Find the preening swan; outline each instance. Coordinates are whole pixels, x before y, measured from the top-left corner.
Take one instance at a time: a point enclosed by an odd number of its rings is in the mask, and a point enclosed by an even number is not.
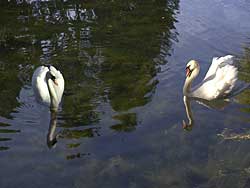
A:
[[[32,77],[32,87],[37,100],[40,102],[49,106],[51,110],[56,111],[58,108],[59,104],[60,104],[64,89],[64,79],[61,73],[55,67],[48,65],[50,66],[41,66],[36,69]]]
[[[192,89],[192,81],[196,78],[200,71],[200,67],[197,61],[193,60],[189,61],[186,67],[186,78],[185,83],[183,88],[183,92],[184,96],[209,100],[217,99],[221,98],[225,98],[229,96],[234,88],[238,77],[238,72],[237,68],[233,64],[233,55],[229,55],[222,57],[218,58],[218,57],[213,58],[212,63],[205,77],[202,82]]]

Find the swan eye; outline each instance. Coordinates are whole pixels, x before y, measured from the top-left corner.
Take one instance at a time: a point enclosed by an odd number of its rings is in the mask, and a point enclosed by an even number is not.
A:
[[[55,76],[51,75],[51,79],[54,81],[56,79]]]
[[[51,75],[51,79],[56,86],[58,86],[58,83],[55,76]]]
[[[186,78],[187,76],[190,77],[191,75],[193,70],[190,69],[190,65],[186,67]]]

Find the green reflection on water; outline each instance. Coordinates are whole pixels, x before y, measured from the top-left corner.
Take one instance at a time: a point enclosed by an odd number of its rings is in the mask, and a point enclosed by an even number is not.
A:
[[[16,130],[4,129],[0,129],[0,133],[15,133],[20,132],[20,130]]]
[[[9,148],[10,147],[0,146],[0,151],[8,150]]]
[[[68,139],[77,139],[85,137],[93,137],[97,134],[98,136],[98,129],[88,128],[89,129],[79,130],[73,130],[65,129],[60,133],[60,137]]]
[[[137,122],[136,113],[127,113],[129,114],[124,114],[113,116],[114,119],[122,121],[121,122],[121,123],[114,125],[111,126],[111,129],[118,131],[124,131],[129,132],[134,130],[136,125],[137,125]]]
[[[17,4],[13,2],[1,2],[0,21],[2,26],[0,32],[0,59],[3,63],[4,71],[0,70],[1,78],[2,99],[8,97],[0,106],[0,114],[6,118],[18,104],[16,98],[23,84],[29,84],[33,68],[41,64],[48,63],[55,65],[63,72],[66,82],[66,89],[63,104],[63,127],[73,127],[93,124],[99,122],[100,118],[97,108],[99,104],[108,102],[114,111],[120,113],[145,104],[149,101],[157,82],[153,80],[158,70],[157,64],[167,63],[165,59],[171,46],[171,39],[175,40],[176,36],[173,31],[175,19],[175,12],[178,8],[178,0],[165,1],[161,0],[143,2],[136,0],[128,2],[120,1],[96,1],[92,2],[72,1],[63,2],[59,1],[41,2],[37,1],[29,4],[25,2]],[[120,130],[132,130],[130,124],[124,124]],[[23,66],[25,74],[19,76]]]
[[[240,60],[240,64],[239,79],[247,83],[250,83],[250,47],[245,47],[244,49],[244,53]],[[241,94],[237,96],[237,98],[240,104],[250,105],[250,89],[246,89],[248,90],[244,90],[244,92],[240,93]],[[241,109],[243,110],[241,111],[245,112],[250,113],[250,109],[249,107],[245,107]]]

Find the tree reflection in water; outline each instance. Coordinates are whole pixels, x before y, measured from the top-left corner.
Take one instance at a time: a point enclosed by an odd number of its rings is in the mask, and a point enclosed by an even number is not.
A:
[[[135,0],[129,2],[119,1],[112,2],[108,1],[40,1],[30,0],[18,1],[0,1],[1,24],[0,35],[0,75],[1,99],[5,98],[0,105],[0,115],[9,118],[11,113],[19,104],[16,99],[23,84],[29,84],[30,77],[34,68],[41,64],[52,64],[59,68],[65,76],[66,88],[61,115],[60,127],[61,137],[70,138],[92,137],[101,134],[100,129],[102,125],[94,126],[98,124],[103,116],[108,116],[111,123],[112,119],[122,123],[110,124],[110,128],[117,131],[132,131],[138,123],[137,118],[133,108],[145,105],[150,101],[158,82],[155,78],[161,64],[165,64],[167,55],[172,43],[171,40],[177,40],[177,33],[175,33],[175,14],[178,9],[179,0],[160,0],[143,2]],[[17,77],[20,71],[19,66],[26,76]],[[103,105],[109,109],[100,110]]]
[[[243,81],[247,83],[250,83],[250,47],[245,47],[244,50],[244,55],[241,57],[240,62],[240,69],[239,78]],[[250,89],[249,89],[247,90],[246,90],[237,97],[237,98],[241,104],[245,104],[249,105],[250,103]],[[250,108],[248,106],[248,108],[241,109],[246,112],[250,112]]]

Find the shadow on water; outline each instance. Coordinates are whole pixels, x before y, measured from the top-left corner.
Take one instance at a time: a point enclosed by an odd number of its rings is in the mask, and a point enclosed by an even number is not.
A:
[[[85,2],[79,1],[26,1],[1,1],[0,5],[1,15],[0,21],[1,25],[0,34],[0,79],[1,94],[0,115],[5,118],[12,119],[11,113],[21,105],[16,99],[21,87],[30,84],[30,79],[34,68],[41,64],[52,64],[62,71],[66,81],[62,112],[59,118],[60,137],[67,139],[76,139],[99,136],[105,133],[104,124],[117,132],[129,132],[135,130],[138,124],[137,113],[133,112],[133,108],[143,106],[150,101],[158,82],[155,78],[161,64],[165,64],[172,42],[178,40],[174,25],[176,21],[175,16],[178,6],[179,0],[166,1],[162,0],[143,2],[137,0],[128,2],[120,1]]]

